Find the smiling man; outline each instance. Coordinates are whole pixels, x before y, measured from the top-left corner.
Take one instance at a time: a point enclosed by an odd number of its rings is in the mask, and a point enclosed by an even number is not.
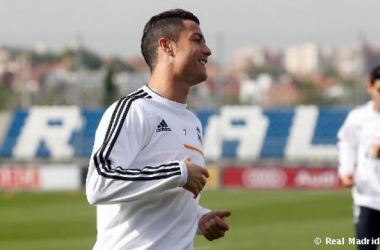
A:
[[[199,206],[200,195],[208,177],[203,153],[202,136],[202,127],[198,118],[186,108],[187,97],[191,87],[207,79],[206,64],[211,52],[207,46],[197,18],[192,13],[179,9],[175,9],[153,16],[145,26],[141,42],[142,53],[152,73],[148,85],[121,99],[109,107],[104,114],[97,129],[86,185],[86,192],[89,203],[97,206],[97,241],[93,249],[129,250],[133,249],[146,250],[193,249],[193,238],[196,233],[201,234],[210,241],[223,237],[229,227],[225,217],[230,216],[230,211],[211,211]]]

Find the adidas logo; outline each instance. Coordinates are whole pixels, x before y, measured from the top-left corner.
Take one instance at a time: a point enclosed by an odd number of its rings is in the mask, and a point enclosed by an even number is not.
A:
[[[156,132],[167,131],[171,131],[171,130],[168,126],[164,119],[163,119],[157,127]]]

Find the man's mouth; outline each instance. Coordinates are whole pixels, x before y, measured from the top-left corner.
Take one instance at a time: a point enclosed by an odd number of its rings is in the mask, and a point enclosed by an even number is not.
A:
[[[200,59],[199,61],[204,67],[206,65],[207,61],[208,60]]]

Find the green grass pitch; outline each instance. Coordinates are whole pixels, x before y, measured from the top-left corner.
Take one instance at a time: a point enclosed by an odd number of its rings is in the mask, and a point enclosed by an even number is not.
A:
[[[354,235],[352,220],[351,197],[349,191],[297,191],[293,190],[275,191],[220,190],[218,191],[204,191],[201,200],[203,206],[213,209],[228,209],[232,211],[232,215],[228,220],[231,228],[225,238],[217,241],[209,242],[200,236],[196,236],[195,245],[195,250],[237,250],[274,249],[290,250],[329,249],[357,249],[347,243],[343,246],[322,244],[314,245],[314,237],[348,238]],[[83,192],[71,193],[64,192],[42,193],[37,192],[17,193],[2,192],[0,199],[0,250],[73,250],[91,249],[95,239],[95,208],[88,205]]]

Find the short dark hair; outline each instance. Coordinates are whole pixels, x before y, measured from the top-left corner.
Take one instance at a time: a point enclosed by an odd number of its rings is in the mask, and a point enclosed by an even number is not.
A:
[[[189,20],[193,21],[199,25],[200,23],[198,18],[193,14],[191,12],[180,9],[173,9],[161,13],[152,17],[146,24],[144,28],[142,37],[141,42],[141,51],[143,56],[151,71],[153,71],[157,63],[157,56],[158,40],[163,37],[171,40],[177,42],[179,38],[180,33],[184,28],[183,20]]]
[[[376,66],[371,72],[370,77],[370,84],[373,85],[375,84],[375,81],[380,80],[380,65]]]

